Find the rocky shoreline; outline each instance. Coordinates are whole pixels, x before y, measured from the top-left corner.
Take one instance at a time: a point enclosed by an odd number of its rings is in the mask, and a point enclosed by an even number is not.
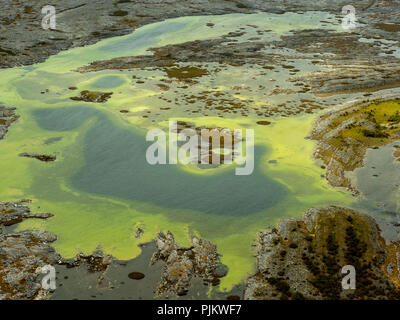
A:
[[[20,202],[14,203],[6,203],[0,202],[0,300],[27,299],[48,299],[51,295],[51,291],[43,290],[40,282],[41,274],[41,268],[47,265],[55,265],[62,259],[51,246],[51,243],[55,241],[57,237],[49,232],[36,230],[28,230],[20,232],[8,232],[1,226],[11,226],[24,220],[33,218],[46,219],[53,215],[48,213],[42,214],[33,214],[27,206]]]
[[[57,236],[46,231],[34,230],[25,230],[20,232],[16,232],[8,228],[28,219],[47,219],[53,216],[51,213],[34,214],[25,203],[30,203],[29,199],[19,202],[0,202],[0,300],[46,300],[51,299],[55,291],[50,289],[45,289],[41,286],[44,275],[41,270],[46,266],[54,267],[57,271],[62,266],[76,270],[77,279],[92,274],[97,278],[96,284],[101,285],[109,266],[117,262],[112,256],[104,254],[101,249],[97,249],[91,255],[86,255],[81,253],[72,259],[65,259],[52,247],[52,243],[57,240]],[[57,289],[62,285],[61,280],[56,275]]]
[[[16,113],[16,108],[12,107],[7,107],[0,104],[0,140],[4,138],[8,132],[8,129],[11,124],[18,120],[19,116]]]
[[[99,272],[99,282],[101,282],[102,274],[111,262],[112,258],[98,250],[89,255],[78,254],[74,259],[65,259],[55,251],[51,244],[57,240],[57,236],[46,231],[34,230],[26,230],[18,232],[5,228],[15,225],[27,219],[46,219],[51,218],[54,214],[48,213],[33,214],[25,203],[30,203],[29,199],[19,202],[0,202],[0,300],[46,300],[51,298],[55,290],[49,290],[42,288],[42,268],[49,265],[53,267],[60,265],[66,265],[70,268],[77,267],[81,265],[85,265],[89,272]]]
[[[219,284],[219,279],[223,277],[227,274],[227,270],[226,266],[222,265],[215,245],[205,239],[192,238],[192,246],[189,248],[182,248],[176,243],[172,233],[168,232],[166,235],[160,233],[156,240],[158,250],[152,257],[151,261],[152,265],[158,261],[164,261],[163,274],[156,293],[159,296],[170,293],[181,296],[186,294],[194,277],[199,277],[206,285],[211,284],[214,286]]]
[[[170,18],[195,15],[218,15],[232,13],[246,13],[265,12],[278,13],[314,10],[340,12],[342,7],[348,4],[345,0],[330,1],[324,0],[316,2],[305,0],[293,2],[285,2],[277,0],[270,1],[226,0],[215,1],[207,0],[170,0],[161,2],[157,0],[136,1],[122,0],[108,1],[68,0],[56,4],[57,24],[56,30],[42,30],[41,25],[42,18],[41,9],[49,3],[44,0],[30,2],[1,0],[0,27],[2,35],[0,39],[0,68],[5,68],[42,62],[48,57],[68,48],[84,46],[95,43],[102,39],[127,34],[141,26]],[[355,5],[358,10],[370,10],[374,4],[375,0],[359,0]]]
[[[34,230],[27,230],[16,232],[8,228],[28,219],[50,219],[54,214],[48,213],[33,214],[27,204],[31,200],[24,200],[20,202],[0,202],[0,300],[44,300],[51,299],[55,291],[42,289],[42,268],[49,265],[59,270],[63,266],[69,269],[76,269],[75,275],[78,279],[95,277],[95,284],[98,293],[114,288],[114,279],[110,279],[109,273],[116,268],[122,272],[125,266],[130,261],[120,261],[105,253],[99,248],[89,255],[79,253],[72,259],[65,259],[50,245],[57,240],[57,236],[46,231]],[[192,287],[196,279],[200,279],[207,288],[209,284],[214,286],[219,284],[219,279],[225,276],[228,270],[220,261],[216,246],[204,239],[193,238],[191,248],[182,248],[175,241],[171,232],[165,234],[160,233],[156,240],[156,250],[146,263],[150,266],[157,264],[162,271],[157,287],[154,282],[154,293],[151,287],[147,290],[151,293],[148,297],[167,297],[171,295],[174,297],[185,296]],[[140,280],[146,277],[144,273],[132,270],[126,274],[126,279]],[[57,275],[56,280],[59,287],[62,280]],[[69,277],[65,276],[64,281]]]
[[[368,148],[377,148],[400,140],[400,118],[399,114],[400,110],[399,98],[398,94],[374,96],[355,101],[352,101],[327,112],[318,117],[315,121],[313,130],[311,134],[311,138],[317,141],[317,146],[314,152],[314,157],[323,162],[323,167],[327,169],[326,177],[327,181],[334,187],[343,187],[358,195],[358,191],[352,183],[349,174],[356,169],[362,166],[366,152]]]
[[[374,219],[350,209],[332,206],[333,207],[309,209],[301,220],[287,219],[281,221],[279,228],[260,232],[258,239],[258,249],[256,264],[257,272],[247,279],[243,295],[244,299],[318,299],[400,299],[400,263],[399,254],[400,242],[385,240],[381,235],[381,231]],[[0,299],[51,299],[53,292],[41,289],[41,268],[47,265],[75,268],[80,275],[91,274],[96,276],[98,288],[110,288],[110,268],[120,268],[128,262],[116,261],[112,256],[104,254],[100,248],[89,255],[79,254],[74,259],[63,259],[50,245],[58,238],[49,232],[34,230],[27,230],[20,232],[8,231],[3,228],[0,234]],[[172,296],[176,299],[186,295],[196,279],[202,280],[206,286],[219,284],[219,279],[225,276],[228,270],[220,261],[216,246],[206,240],[194,237],[190,248],[182,248],[176,243],[172,233],[159,234],[156,240],[156,250],[147,262],[152,265],[161,263],[162,273],[154,296],[160,298]],[[24,203],[0,203],[0,225],[9,226],[31,218],[48,219],[52,214],[33,214]],[[346,265],[353,265],[357,272],[357,290],[342,290],[340,269]],[[145,274],[133,270],[126,277],[139,280],[144,278]]]
[[[23,200],[20,202],[15,203],[7,202],[0,202],[0,224],[6,226],[11,226],[15,224],[19,223],[26,219],[36,218],[37,219],[47,219],[53,216],[53,214],[49,213],[34,214],[30,210],[24,203],[29,203],[31,200]]]

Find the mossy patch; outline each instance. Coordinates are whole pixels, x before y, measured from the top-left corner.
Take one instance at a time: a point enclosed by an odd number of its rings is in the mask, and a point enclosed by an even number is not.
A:
[[[181,80],[201,77],[209,74],[209,72],[205,69],[200,68],[196,67],[184,66],[186,67],[177,67],[165,68],[164,70],[167,74],[169,78],[175,78]]]
[[[335,146],[341,146],[344,142],[344,138],[351,138],[356,140],[366,147],[379,147],[391,142],[394,139],[398,138],[398,132],[400,128],[398,125],[400,121],[400,100],[395,101],[388,101],[376,103],[360,108],[358,108],[354,111],[344,111],[341,116],[337,117],[331,122],[330,129],[336,128],[345,121],[351,119],[355,119],[355,122],[340,131],[340,133],[330,140]],[[366,124],[371,124],[367,128]]]

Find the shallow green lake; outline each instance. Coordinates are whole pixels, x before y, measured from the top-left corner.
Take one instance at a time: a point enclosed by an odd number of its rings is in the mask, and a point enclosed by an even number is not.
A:
[[[72,71],[93,61],[122,56],[145,54],[148,48],[221,36],[242,26],[252,36],[252,28],[247,25],[254,24],[273,31],[264,36],[272,41],[293,29],[323,28],[321,21],[333,18],[326,13],[276,15],[270,14],[236,15],[179,18],[145,26],[126,36],[109,39],[92,46],[65,51],[37,65],[0,71],[0,100],[4,105],[17,107],[20,120],[11,127],[6,139],[0,142],[0,200],[7,201],[29,198],[33,200],[32,207],[33,212],[52,212],[56,216],[46,221],[29,220],[19,225],[18,229],[39,228],[51,231],[59,237],[54,247],[65,257],[71,257],[80,251],[88,253],[100,245],[104,250],[120,259],[132,259],[140,253],[138,244],[152,240],[159,231],[171,230],[181,245],[187,245],[191,235],[198,235],[215,243],[230,271],[221,283],[221,290],[228,290],[246,278],[253,270],[254,262],[252,245],[256,239],[258,231],[273,226],[282,218],[292,217],[299,218],[309,206],[348,205],[352,202],[350,195],[329,187],[321,176],[324,172],[312,159],[314,142],[306,139],[316,115],[301,115],[288,118],[276,118],[271,126],[256,125],[258,118],[229,115],[223,118],[192,113],[181,109],[145,118],[134,115],[136,111],[153,110],[159,107],[153,98],[161,93],[149,85],[140,87],[131,80],[133,75],[159,79],[166,78],[162,70],[104,71],[82,74]],[[167,128],[169,119],[193,122],[197,125],[216,126],[238,129],[251,128],[255,130],[255,170],[251,176],[235,176],[235,165],[204,170],[193,166],[169,165],[151,166],[146,162],[145,153],[149,144],[145,139],[146,131],[152,128]],[[83,90],[101,90],[115,92],[110,100],[101,104],[78,102],[69,99]],[[57,161],[50,163],[19,157],[22,152],[57,154]],[[213,83],[212,87],[236,85],[234,76],[222,73]],[[272,76],[281,81],[277,73],[255,80],[263,84]],[[144,229],[144,235],[138,239],[134,236],[137,225]],[[211,86],[207,77],[201,80],[199,86]],[[131,116],[120,114],[121,108],[130,110]],[[208,22],[215,23],[215,28],[206,27]],[[67,89],[76,86],[76,90]]]

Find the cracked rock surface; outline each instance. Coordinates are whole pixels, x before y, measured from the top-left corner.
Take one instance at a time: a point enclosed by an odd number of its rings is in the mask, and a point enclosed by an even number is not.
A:
[[[307,211],[302,220],[287,219],[281,222],[279,229],[260,232],[258,240],[257,272],[247,280],[245,292],[245,299],[352,299],[400,299],[398,264],[397,254],[399,242],[385,242],[381,236],[380,230],[376,222],[370,217],[346,208],[332,206],[325,208],[312,208]],[[343,290],[341,282],[344,275],[340,274],[343,266],[352,265],[356,271],[356,290]]]
[[[207,240],[192,237],[192,246],[188,248],[182,248],[176,243],[174,237],[170,231],[165,234],[160,233],[156,239],[156,243],[158,250],[153,256],[151,262],[161,261],[165,262],[162,277],[157,290],[157,295],[162,295],[166,293],[174,293],[178,295],[185,295],[189,288],[194,277],[200,278],[206,283],[210,283],[214,285],[218,284],[220,278],[226,275],[227,271],[225,266],[221,264],[219,256],[216,246]]]

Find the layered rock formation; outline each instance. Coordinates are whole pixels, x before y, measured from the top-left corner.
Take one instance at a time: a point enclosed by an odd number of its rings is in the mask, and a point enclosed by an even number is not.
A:
[[[350,209],[332,206],[327,208],[313,208],[308,210],[302,220],[282,220],[279,229],[261,232],[258,239],[257,272],[248,279],[245,291],[245,299],[399,299],[400,267],[398,256],[399,243],[386,243],[380,235],[379,227],[371,217],[360,214]],[[345,275],[340,272],[345,265],[353,265],[356,271],[356,290],[344,290],[341,283],[342,279]]]

